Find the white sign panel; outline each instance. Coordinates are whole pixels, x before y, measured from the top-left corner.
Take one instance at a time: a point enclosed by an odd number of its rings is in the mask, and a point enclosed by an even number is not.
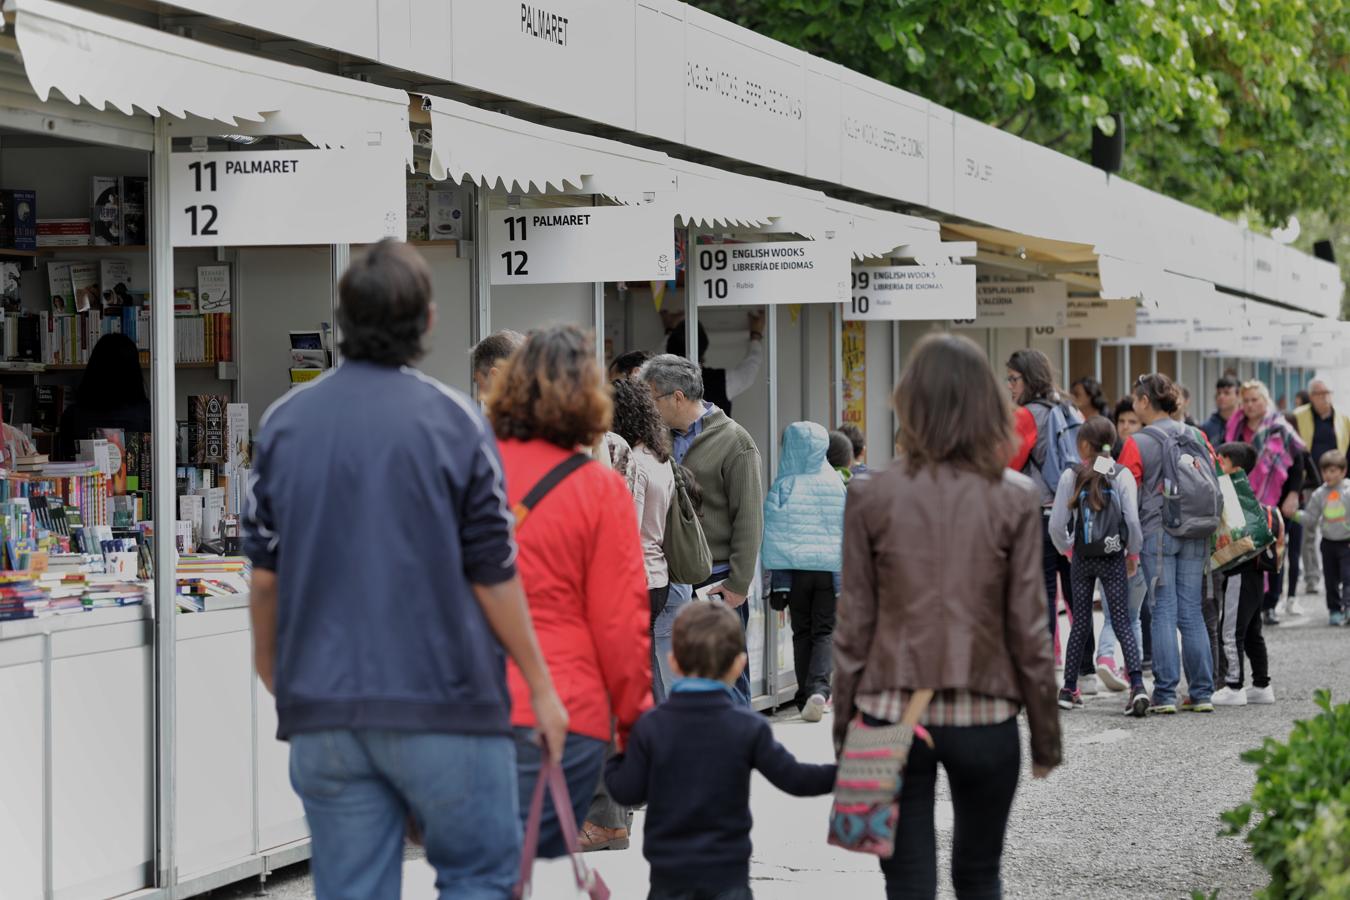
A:
[[[852,274],[852,297],[844,312],[844,320],[875,320],[898,321],[935,320],[972,317],[976,314],[975,265],[950,266],[854,266]]]
[[[987,282],[976,285],[977,313],[975,319],[953,320],[953,328],[992,328],[1047,327],[1062,328],[1067,322],[1067,286],[1061,281],[1027,281],[1023,282]]]
[[[890,86],[848,73],[842,86],[841,147],[843,182],[849,186],[918,204],[928,205],[928,161],[929,155],[927,102]]]
[[[373,243],[387,236],[403,239],[406,234],[406,197],[405,170],[401,153],[384,149],[356,149],[172,153],[170,181],[171,240],[174,246],[233,246]]]
[[[674,232],[669,209],[654,205],[636,206],[499,210],[489,213],[488,242],[492,285],[598,282],[624,280],[667,280],[674,277]]]
[[[1039,335],[1069,339],[1133,338],[1136,330],[1136,303],[1131,300],[1109,300],[1094,297],[1090,298],[1068,298],[1065,323],[1062,327],[1046,326],[1035,326]]]
[[[685,143],[738,159],[753,161],[787,172],[805,174],[806,159],[806,72],[804,54],[691,7],[686,7],[685,50]],[[597,54],[597,64],[605,66],[622,44],[621,40]]]
[[[452,0],[450,41],[453,81],[515,99],[627,129],[634,127],[636,102],[636,67],[632,44],[635,38],[635,4],[608,0],[545,0],[541,3],[484,2],[480,0]]]
[[[690,290],[699,306],[732,306],[797,303],[847,303],[850,278],[850,253],[837,241],[805,241],[707,245],[693,247]]]

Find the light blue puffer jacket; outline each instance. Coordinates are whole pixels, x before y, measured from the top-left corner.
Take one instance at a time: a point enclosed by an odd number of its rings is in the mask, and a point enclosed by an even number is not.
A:
[[[762,567],[775,571],[792,569],[814,571],[839,572],[842,565],[843,524],[846,490],[841,477],[827,462],[828,433],[820,424],[798,421],[785,428],[778,473],[765,499]]]

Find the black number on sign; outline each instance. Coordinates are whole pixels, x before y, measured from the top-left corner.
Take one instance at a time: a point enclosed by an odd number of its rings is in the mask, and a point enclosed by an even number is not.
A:
[[[705,271],[722,271],[726,269],[728,264],[728,258],[725,250],[720,249],[715,251],[707,250],[703,250],[699,252],[699,268]]]
[[[505,262],[507,275],[529,275],[526,266],[528,259],[526,251],[507,251],[500,254]]]
[[[717,279],[705,279],[703,283],[705,289],[705,293],[709,299],[726,299],[728,295],[728,283],[726,278],[719,278]]]
[[[509,240],[513,241],[517,240],[516,232],[517,224],[519,225],[519,240],[526,240],[526,216],[508,217],[506,221],[509,233]]]
[[[191,217],[191,235],[218,235],[215,226],[218,214],[218,209],[214,205],[188,206],[184,211]],[[204,220],[199,225],[199,213]]]
[[[870,301],[867,295],[859,295],[852,298],[852,313],[856,315],[859,314],[868,314],[870,307]]]
[[[207,171],[209,175],[209,186],[208,190],[213,192],[217,190],[217,162],[211,162],[204,163],[199,162],[194,162],[189,164],[188,168],[194,173],[195,179],[195,190],[199,192],[203,190],[203,170]]]
[[[863,271],[860,272],[856,271],[852,273],[852,286],[853,290],[866,290],[870,285],[870,273]]]

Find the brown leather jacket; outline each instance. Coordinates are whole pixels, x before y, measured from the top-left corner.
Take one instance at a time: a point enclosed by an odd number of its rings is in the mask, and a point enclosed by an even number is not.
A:
[[[1030,726],[1033,762],[1051,767],[1062,760],[1056,677],[1046,618],[1040,495],[1031,480],[1008,470],[1000,483],[950,467],[927,468],[911,475],[902,462],[854,478],[849,485],[845,521],[842,585],[834,643],[834,697],[836,738],[839,742],[856,711],[856,696],[894,689],[960,689],[1019,701],[1025,706]]]

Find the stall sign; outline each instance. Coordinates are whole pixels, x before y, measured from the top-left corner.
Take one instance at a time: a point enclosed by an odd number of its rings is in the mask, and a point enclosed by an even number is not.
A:
[[[735,306],[800,303],[846,303],[849,283],[849,253],[843,245],[834,240],[793,242],[789,241],[730,244],[705,244],[692,248],[692,294],[700,306]]]
[[[1046,327],[1062,328],[1067,322],[1067,286],[1061,281],[1032,281],[1010,282],[987,282],[976,285],[976,315],[974,319],[954,319],[951,324],[953,328],[1024,328]]]
[[[976,314],[975,266],[967,265],[946,266],[854,266],[852,273],[852,297],[844,312],[844,320],[873,320],[896,321],[940,320],[956,317],[970,317]]]
[[[1106,300],[1096,297],[1083,298],[1068,298],[1065,323],[1062,327],[1041,325],[1033,327],[1037,336],[1070,339],[1133,338],[1136,332],[1136,303],[1131,300]]]
[[[487,229],[491,284],[537,284],[618,281],[665,281],[675,276],[675,252],[670,210],[653,205],[500,210],[489,212]]]
[[[391,154],[388,147],[281,151],[197,152],[172,153],[170,165],[170,211],[172,244],[179,247],[374,243],[385,237],[403,238],[406,233],[406,196],[405,169],[400,154]]]

